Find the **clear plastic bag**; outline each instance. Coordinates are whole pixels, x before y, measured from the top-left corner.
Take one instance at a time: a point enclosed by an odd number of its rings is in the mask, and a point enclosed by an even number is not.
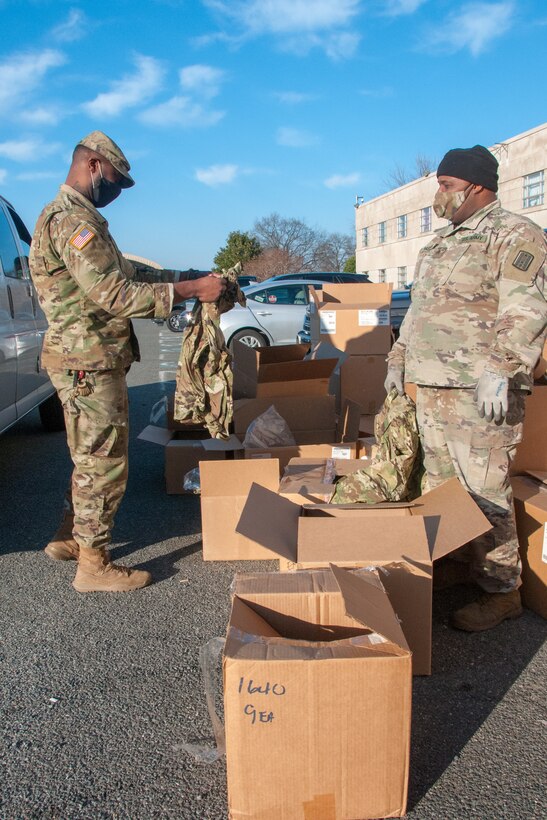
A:
[[[194,468],[187,472],[184,476],[183,483],[183,487],[186,492],[190,492],[196,494],[200,494],[201,487],[200,486],[200,477],[199,466]]]
[[[247,430],[243,443],[243,448],[264,448],[280,446],[295,446],[296,442],[287,423],[277,411],[273,404],[267,410],[251,422]]]
[[[149,423],[159,427],[168,427],[168,401],[167,396],[165,396],[156,402],[153,406],[150,413]]]

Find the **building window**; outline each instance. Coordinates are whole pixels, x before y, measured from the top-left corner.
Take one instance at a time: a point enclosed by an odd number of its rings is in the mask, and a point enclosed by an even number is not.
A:
[[[397,235],[399,239],[407,237],[407,215],[406,214],[398,216],[397,221]]]
[[[361,230],[361,243],[362,247],[368,247],[368,228],[364,226]]]
[[[378,228],[378,243],[381,244],[386,242],[386,222],[384,221],[379,223]]]
[[[407,281],[407,270],[406,266],[398,267],[398,289],[404,289],[406,285]]]
[[[379,269],[378,272],[378,282],[381,283],[385,283],[386,281],[386,270],[384,269]]]
[[[523,181],[523,207],[528,208],[538,206],[544,204],[544,172],[543,170],[524,176]]]
[[[432,209],[430,205],[421,209],[420,228],[421,233],[423,233],[431,231],[432,217]]]

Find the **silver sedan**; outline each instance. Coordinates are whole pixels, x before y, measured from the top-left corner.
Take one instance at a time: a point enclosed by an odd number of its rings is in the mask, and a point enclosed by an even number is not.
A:
[[[297,280],[272,282],[267,281],[243,288],[247,301],[247,307],[236,306],[221,317],[221,327],[229,348],[236,339],[251,347],[290,344],[294,343],[298,331],[302,328],[306,307],[309,301],[309,287],[321,288],[323,283],[318,280]],[[175,332],[183,331],[189,319],[194,301],[190,301],[174,310],[167,321],[169,328]]]

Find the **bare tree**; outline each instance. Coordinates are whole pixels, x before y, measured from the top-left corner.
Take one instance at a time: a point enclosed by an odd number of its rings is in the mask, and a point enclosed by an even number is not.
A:
[[[255,222],[252,233],[264,250],[273,249],[283,250],[288,256],[291,272],[296,272],[313,270],[314,253],[318,243],[323,240],[323,235],[307,225],[304,221],[293,218],[285,218],[276,213],[272,214]]]
[[[314,265],[313,269],[319,271],[342,271],[348,259],[355,254],[355,238],[349,235],[338,233],[331,233],[326,236],[316,247],[313,261]]]
[[[418,179],[420,177],[427,176],[436,170],[438,163],[434,158],[428,157],[424,154],[418,153],[415,159],[415,165]]]
[[[298,271],[302,270],[301,265],[301,260],[288,253],[287,251],[279,248],[269,248],[257,256],[245,263],[245,274],[256,276],[258,281],[262,281],[272,276]]]
[[[406,184],[412,180],[412,176],[403,166],[398,163],[396,163],[388,174],[385,183],[388,187],[390,189],[402,186]]]

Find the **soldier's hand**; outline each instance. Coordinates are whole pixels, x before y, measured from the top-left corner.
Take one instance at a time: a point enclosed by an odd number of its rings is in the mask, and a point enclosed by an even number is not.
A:
[[[387,377],[384,384],[387,395],[395,388],[400,396],[404,395],[403,375],[402,371],[397,368],[389,368],[388,370]]]
[[[499,422],[506,417],[508,409],[508,379],[491,371],[485,370],[481,375],[478,381],[474,394],[474,399],[477,405],[480,417],[490,421],[494,420]]]
[[[195,296],[202,302],[216,302],[226,289],[226,280],[215,274],[211,274],[198,279],[193,282],[195,289]]]

